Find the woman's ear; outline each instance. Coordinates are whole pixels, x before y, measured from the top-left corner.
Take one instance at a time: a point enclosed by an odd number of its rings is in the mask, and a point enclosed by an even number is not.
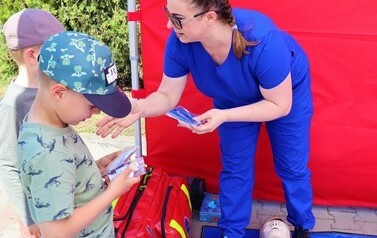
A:
[[[53,97],[54,98],[58,100],[63,99],[68,90],[69,89],[65,86],[59,83],[52,85],[52,88],[51,86],[50,91]]]
[[[212,23],[216,21],[217,19],[217,13],[214,11],[210,11],[206,13],[205,16],[205,17],[207,21]]]

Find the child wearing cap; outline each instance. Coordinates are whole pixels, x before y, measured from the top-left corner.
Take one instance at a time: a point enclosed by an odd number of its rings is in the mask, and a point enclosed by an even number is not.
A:
[[[127,169],[110,182],[106,188],[102,176],[105,168],[120,152],[113,153],[95,162],[90,152],[76,131],[71,127],[101,111],[113,117],[125,117],[130,111],[131,107],[129,99],[116,84],[117,73],[110,49],[105,45],[92,37],[82,33],[68,31],[57,34],[51,37],[43,44],[38,61],[40,69],[39,79],[40,87],[34,102],[20,130],[18,143],[19,169],[33,219],[40,228],[43,237],[55,237],[58,233],[60,237],[114,237],[113,216],[111,202],[122,194],[130,189],[133,184],[140,181],[139,177],[129,178],[131,170]]]
[[[0,180],[9,198],[10,203],[14,206],[18,215],[21,235],[24,237],[40,237],[39,230],[32,220],[27,205],[25,195],[22,189],[17,163],[17,152],[16,148],[19,128],[35,97],[38,85],[37,80],[38,64],[37,59],[42,43],[50,36],[56,34],[65,30],[61,23],[50,13],[39,9],[25,9],[11,16],[5,23],[2,30],[5,37],[6,43],[11,55],[18,67],[18,73],[15,78],[9,85],[0,103],[0,114],[2,117],[0,124]]]

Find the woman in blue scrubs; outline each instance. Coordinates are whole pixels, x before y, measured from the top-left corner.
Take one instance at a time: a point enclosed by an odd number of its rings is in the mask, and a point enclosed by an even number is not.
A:
[[[245,229],[249,223],[252,203],[251,197],[254,183],[254,158],[261,123],[265,121],[272,147],[276,172],[282,180],[288,214],[287,220],[295,227],[293,238],[309,237],[308,230],[314,228],[315,220],[312,211],[312,189],[310,181],[311,174],[307,166],[309,157],[309,135],[311,119],[313,111],[310,84],[309,62],[305,53],[295,40],[287,33],[277,28],[268,17],[255,11],[242,9],[232,9],[228,0],[168,0],[164,10],[168,18],[167,27],[172,30],[166,45],[163,77],[159,89],[145,99],[134,101],[132,111],[126,118],[118,119],[105,118],[98,124],[100,128],[96,133],[105,136],[113,132],[113,137],[119,135],[121,131],[141,117],[147,117],[163,115],[176,106],[185,87],[189,73],[191,73],[197,88],[204,94],[213,99],[214,108],[196,117],[204,125],[189,127],[194,133],[203,134],[218,129],[222,156],[222,170],[220,176],[220,195],[222,216],[218,223],[223,233],[223,237],[236,238],[245,236]]]

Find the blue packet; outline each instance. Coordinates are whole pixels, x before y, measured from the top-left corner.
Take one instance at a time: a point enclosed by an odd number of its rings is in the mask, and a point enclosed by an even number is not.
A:
[[[134,156],[136,151],[138,147],[136,146],[129,146],[131,147],[126,147],[119,156],[112,161],[106,168],[106,173],[109,179],[111,180],[124,171],[127,167],[131,166],[133,170],[134,171],[130,173],[129,177],[134,177],[142,175],[146,173],[145,167],[146,167],[143,157],[138,157]]]
[[[188,110],[181,106],[177,106],[177,107],[169,111],[166,115],[179,121],[179,123],[188,126],[198,126],[202,123],[194,119],[194,118],[196,115],[188,111]]]

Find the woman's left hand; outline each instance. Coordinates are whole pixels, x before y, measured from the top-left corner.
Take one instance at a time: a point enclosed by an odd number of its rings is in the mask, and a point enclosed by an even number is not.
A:
[[[198,126],[194,126],[190,127],[193,133],[202,134],[213,132],[219,126],[223,123],[227,121],[228,116],[227,114],[227,110],[213,109],[210,110],[202,114],[195,117],[196,120],[202,122],[202,124]]]

